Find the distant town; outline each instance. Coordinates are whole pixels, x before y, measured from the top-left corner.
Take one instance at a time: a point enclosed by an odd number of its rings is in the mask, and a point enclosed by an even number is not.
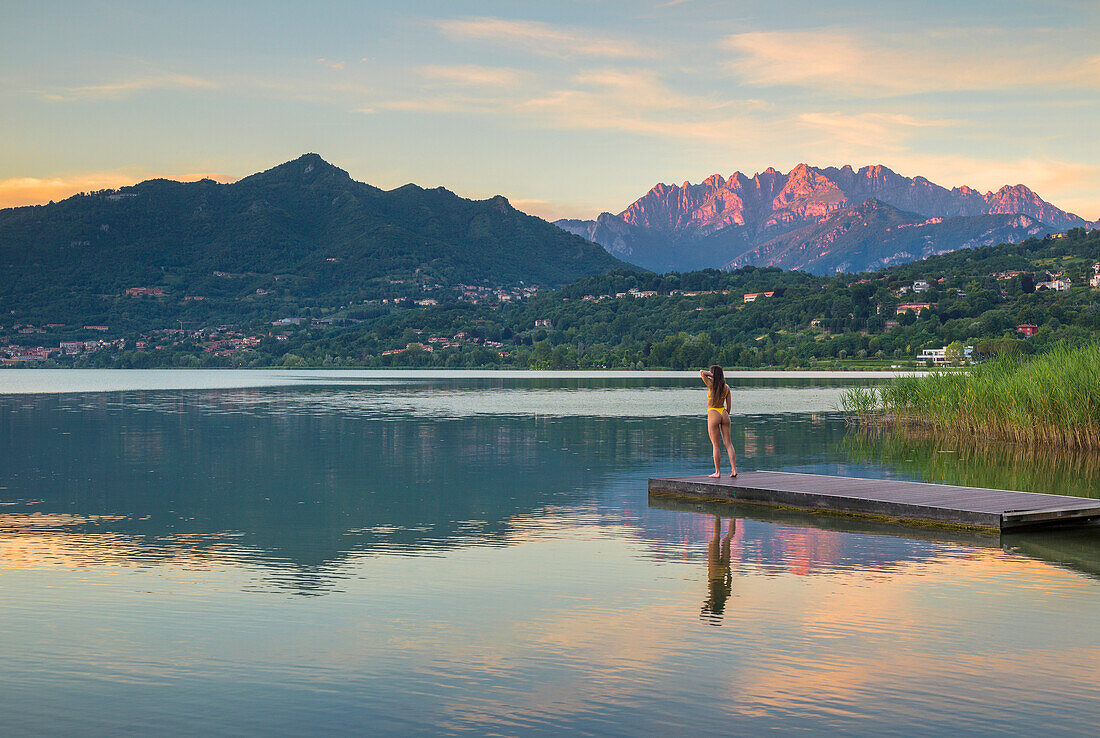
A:
[[[1069,234],[947,254],[869,274],[828,277],[758,267],[663,274],[619,270],[583,278],[553,290],[531,283],[446,282],[426,263],[403,275],[370,278],[338,302],[299,297],[301,276],[213,270],[199,279],[179,280],[166,271],[164,280],[118,286],[113,294],[99,295],[95,312],[38,309],[32,321],[14,309],[0,325],[0,366],[92,366],[295,367],[504,366],[538,368],[673,368],[691,366],[709,352],[731,366],[762,367],[834,366],[947,366],[978,362],[1001,351],[1034,351],[1053,342],[1100,331],[1100,235],[1080,228]],[[95,318],[74,321],[74,313]]]
[[[252,355],[265,344],[286,344],[307,330],[314,339],[328,330],[346,331],[369,321],[357,316],[363,307],[409,316],[409,311],[423,311],[427,319],[448,305],[465,305],[494,313],[506,307],[524,305],[541,294],[553,304],[569,303],[570,297],[530,285],[494,287],[462,283],[452,286],[390,278],[389,284],[411,290],[414,294],[367,299],[355,306],[342,305],[326,317],[284,316],[259,324],[194,326],[180,319],[176,324],[122,336],[109,325],[49,323],[0,325],[0,365],[86,365],[89,360],[150,352],[178,351],[237,362]],[[419,326],[406,316],[401,333],[373,353],[378,359],[399,362],[404,355],[456,352],[472,349],[484,350],[496,361],[512,358],[517,336],[491,335],[473,328],[454,330],[430,327],[432,319]],[[958,301],[968,297],[965,289],[950,285],[947,276],[901,283],[889,291],[894,299],[880,325],[885,334],[935,313],[943,299]],[[608,301],[662,299],[704,299],[708,302],[689,308],[696,312],[713,309],[716,304],[749,306],[784,295],[784,289],[748,291],[729,289],[646,289],[636,286],[625,289],[580,295],[580,302],[598,304]],[[1032,292],[1069,293],[1076,284],[1064,270],[1008,269],[987,274],[1002,301],[1010,298],[1009,285]],[[910,363],[927,366],[959,365],[979,360],[974,345],[956,341],[950,344],[917,347],[908,357]],[[162,300],[171,296],[163,287],[138,285],[126,288],[120,295],[125,298]],[[554,332],[555,318],[535,313],[520,330]],[[825,315],[808,319],[804,330],[827,335],[832,333]],[[1037,322],[1018,322],[1013,327],[1019,338],[1030,339],[1041,329]],[[1083,289],[1100,290],[1100,261],[1092,266]],[[852,284],[872,287],[886,279],[886,274],[858,279]],[[206,300],[203,295],[183,295],[184,302]],[[937,301],[912,299],[929,294],[941,295]],[[873,309],[880,316],[885,306],[879,302]],[[213,276],[235,276],[216,271]],[[895,352],[891,358],[905,360]]]

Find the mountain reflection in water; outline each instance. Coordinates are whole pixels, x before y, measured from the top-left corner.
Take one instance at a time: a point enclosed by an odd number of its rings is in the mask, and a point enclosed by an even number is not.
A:
[[[700,390],[686,380],[532,379],[403,381],[386,385],[0,396],[0,617],[8,637],[0,641],[0,711],[12,733],[362,733],[577,733],[791,732],[807,726],[866,734],[1038,729],[1049,715],[1079,733],[1100,719],[1100,689],[1094,685],[1100,554],[1096,528],[998,537],[748,506],[686,503],[647,497],[646,478],[705,472],[711,464]],[[999,457],[873,448],[849,439],[842,419],[826,410],[838,383],[755,380],[734,388],[743,403],[731,421],[740,467],[975,483]],[[1087,478],[1088,463],[1049,461],[1044,473],[1057,485]]]
[[[65,556],[115,559],[121,553],[145,561],[176,558],[236,558],[296,573],[294,587],[309,592],[351,554],[417,553],[470,545],[503,545],[516,536],[540,536],[538,517],[559,506],[601,508],[590,489],[631,469],[700,456],[698,419],[622,419],[596,416],[460,418],[444,420],[376,412],[374,416],[311,391],[246,392],[24,397],[6,401],[0,427],[8,462],[0,471],[5,502],[0,530],[6,537],[26,532],[80,541]],[[814,418],[763,429],[750,419],[739,423],[736,434],[750,455],[799,448],[810,429],[835,441],[844,432],[837,423]],[[621,491],[627,505],[644,508],[644,496],[632,487]]]
[[[279,572],[275,580],[303,593],[323,590],[351,555],[416,554],[472,545],[506,545],[513,540],[555,535],[553,510],[590,510],[589,522],[606,527],[621,525],[648,544],[655,558],[682,555],[687,518],[645,514],[644,477],[685,471],[683,459],[704,459],[708,451],[696,417],[618,419],[604,415],[460,417],[443,420],[392,413],[334,399],[331,392],[249,390],[228,392],[116,394],[7,398],[0,426],[7,462],[0,471],[0,536],[9,541],[35,536],[44,542],[39,556],[66,561],[243,561]],[[812,413],[770,423],[758,417],[734,417],[733,434],[743,468],[772,468],[874,476],[900,471],[908,477],[963,484],[1051,490],[1051,481],[1078,494],[1098,494],[1100,471],[1096,458],[1027,457],[960,449],[952,455],[933,445],[847,435],[839,417]],[[782,528],[746,541],[743,555],[767,570],[774,565],[804,573],[821,566],[880,566],[917,555],[908,538],[892,537],[882,550],[845,551],[840,538],[810,521],[796,532]]]

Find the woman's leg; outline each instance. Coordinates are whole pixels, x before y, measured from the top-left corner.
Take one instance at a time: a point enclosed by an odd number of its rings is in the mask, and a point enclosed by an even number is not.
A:
[[[737,477],[736,456],[731,440],[731,430],[730,419],[728,414],[723,413],[722,420],[720,427],[721,435],[722,440],[726,448],[731,468],[731,477]],[[719,449],[715,445],[715,454],[720,455]]]
[[[721,441],[721,423],[716,412],[708,411],[708,433],[712,443],[713,457],[715,472],[709,476],[716,477],[720,477]]]

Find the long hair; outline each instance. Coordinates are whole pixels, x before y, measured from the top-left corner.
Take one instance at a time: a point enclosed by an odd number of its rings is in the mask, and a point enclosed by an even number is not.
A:
[[[712,407],[716,407],[720,403],[724,402],[727,388],[722,367],[718,365],[711,365],[710,372],[712,376],[711,386],[708,398],[709,402]]]

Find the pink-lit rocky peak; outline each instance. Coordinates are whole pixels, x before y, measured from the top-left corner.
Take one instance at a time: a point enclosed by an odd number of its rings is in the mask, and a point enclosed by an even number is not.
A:
[[[616,216],[606,212],[593,221],[560,221],[558,226],[600,244],[619,258],[659,271],[742,264],[771,265],[790,268],[862,270],[961,248],[1008,242],[1089,225],[1084,220],[1043,200],[1024,184],[983,193],[966,185],[949,189],[920,176],[906,177],[883,165],[822,167],[801,163],[785,174],[771,167],[750,176],[736,170],[727,177],[716,172],[699,183],[658,184]],[[874,218],[855,217],[861,205],[873,201]]]
[[[856,205],[872,197],[900,209],[931,216],[961,216],[991,214],[1024,214],[1057,228],[1068,228],[1084,224],[1083,220],[1045,201],[1024,185],[1006,186],[997,191],[983,194],[967,186],[949,190],[922,177],[904,177],[881,165],[866,166],[857,171],[850,166],[820,168],[801,163],[785,174],[770,167],[750,178],[737,171],[726,178],[716,173],[698,184],[657,185],[618,215],[628,224],[662,230],[691,230],[706,233],[735,225],[758,229],[779,223],[819,220],[838,210]]]

